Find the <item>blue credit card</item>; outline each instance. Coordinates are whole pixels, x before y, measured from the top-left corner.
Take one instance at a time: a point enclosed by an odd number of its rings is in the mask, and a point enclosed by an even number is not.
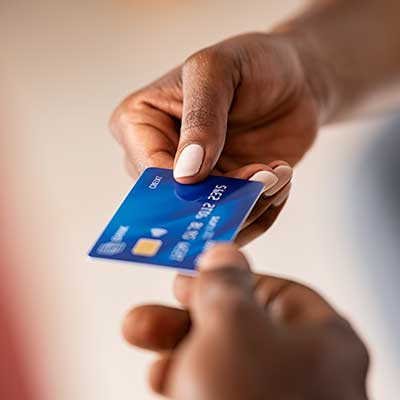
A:
[[[172,169],[147,168],[111,220],[89,254],[91,257],[165,266],[189,272],[196,270],[196,259],[203,251],[216,242],[233,240],[262,192],[264,187],[263,183],[219,176],[210,176],[201,183],[189,185],[178,184],[174,179]]]

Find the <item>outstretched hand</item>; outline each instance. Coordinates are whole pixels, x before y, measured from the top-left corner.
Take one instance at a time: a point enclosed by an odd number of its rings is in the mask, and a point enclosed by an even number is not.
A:
[[[129,313],[125,321],[124,334],[127,340],[134,345],[160,353],[159,359],[153,364],[150,374],[150,384],[155,391],[172,399],[242,400],[275,399],[366,399],[365,383],[368,366],[368,355],[365,347],[351,327],[324,299],[311,289],[291,281],[263,275],[252,275],[245,257],[230,244],[216,245],[200,259],[200,274],[195,278],[179,276],[175,288],[176,297],[187,308],[183,310],[157,305],[139,306]]]
[[[252,239],[270,226],[270,221],[275,219],[276,210],[269,206],[277,203],[273,197],[278,195],[281,204],[292,176],[292,167],[301,159],[314,141],[321,111],[319,101],[310,85],[310,75],[294,42],[282,35],[254,33],[235,37],[195,53],[182,65],[151,84],[126,98],[115,111],[110,122],[111,130],[125,152],[127,169],[135,179],[146,167],[174,168],[174,177],[181,183],[188,184],[201,181],[211,173],[242,177],[241,168],[249,168],[254,176],[245,173],[246,177],[262,181],[265,186],[264,204],[260,206],[257,224],[249,229],[247,237]]]

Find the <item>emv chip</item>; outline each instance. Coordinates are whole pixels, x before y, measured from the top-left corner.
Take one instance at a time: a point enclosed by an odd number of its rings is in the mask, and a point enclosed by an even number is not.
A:
[[[151,257],[157,254],[162,244],[162,241],[158,239],[142,238],[137,241],[135,245],[132,249],[132,254],[135,255],[143,256],[147,257]]]

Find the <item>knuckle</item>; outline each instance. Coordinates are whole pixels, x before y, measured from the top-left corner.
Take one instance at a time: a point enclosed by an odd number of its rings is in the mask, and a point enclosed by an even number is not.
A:
[[[230,77],[235,69],[235,63],[226,51],[220,46],[213,46],[201,50],[195,53],[185,60],[183,67],[183,74],[196,74],[199,79],[205,79],[210,76],[218,76],[220,82],[215,83],[222,83],[225,79],[230,81]]]
[[[205,70],[209,68],[216,57],[212,56],[213,52],[208,49],[203,49],[193,54],[185,60],[183,68],[184,68],[184,72],[187,70]]]
[[[112,114],[109,120],[108,124],[109,130],[113,137],[118,141],[119,139],[119,129],[118,129],[119,113],[120,113],[119,106]]]
[[[134,95],[129,98],[121,103],[113,113],[109,121],[109,127],[111,133],[118,142],[121,142],[126,131],[128,127],[132,127],[141,122],[146,112],[147,107],[143,101]]]
[[[256,275],[257,282],[256,287],[257,291],[260,291],[269,295],[272,300],[284,290],[286,290],[294,285],[297,285],[297,283],[288,279],[283,278],[279,278],[266,275]]]

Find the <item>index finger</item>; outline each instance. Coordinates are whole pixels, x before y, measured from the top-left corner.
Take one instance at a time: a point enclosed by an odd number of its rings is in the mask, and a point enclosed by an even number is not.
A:
[[[137,178],[146,168],[152,167],[173,169],[174,159],[174,148],[172,143],[165,136],[162,132],[150,126],[134,125],[125,128],[121,144],[125,152],[128,171],[133,178]]]
[[[179,129],[178,124],[172,115],[150,103],[137,98],[137,95],[133,95],[121,103],[113,114],[110,120],[110,128],[115,138],[122,147],[125,153],[129,165],[128,168],[130,174],[136,177],[148,167],[173,168],[173,162],[178,142],[178,133]]]

